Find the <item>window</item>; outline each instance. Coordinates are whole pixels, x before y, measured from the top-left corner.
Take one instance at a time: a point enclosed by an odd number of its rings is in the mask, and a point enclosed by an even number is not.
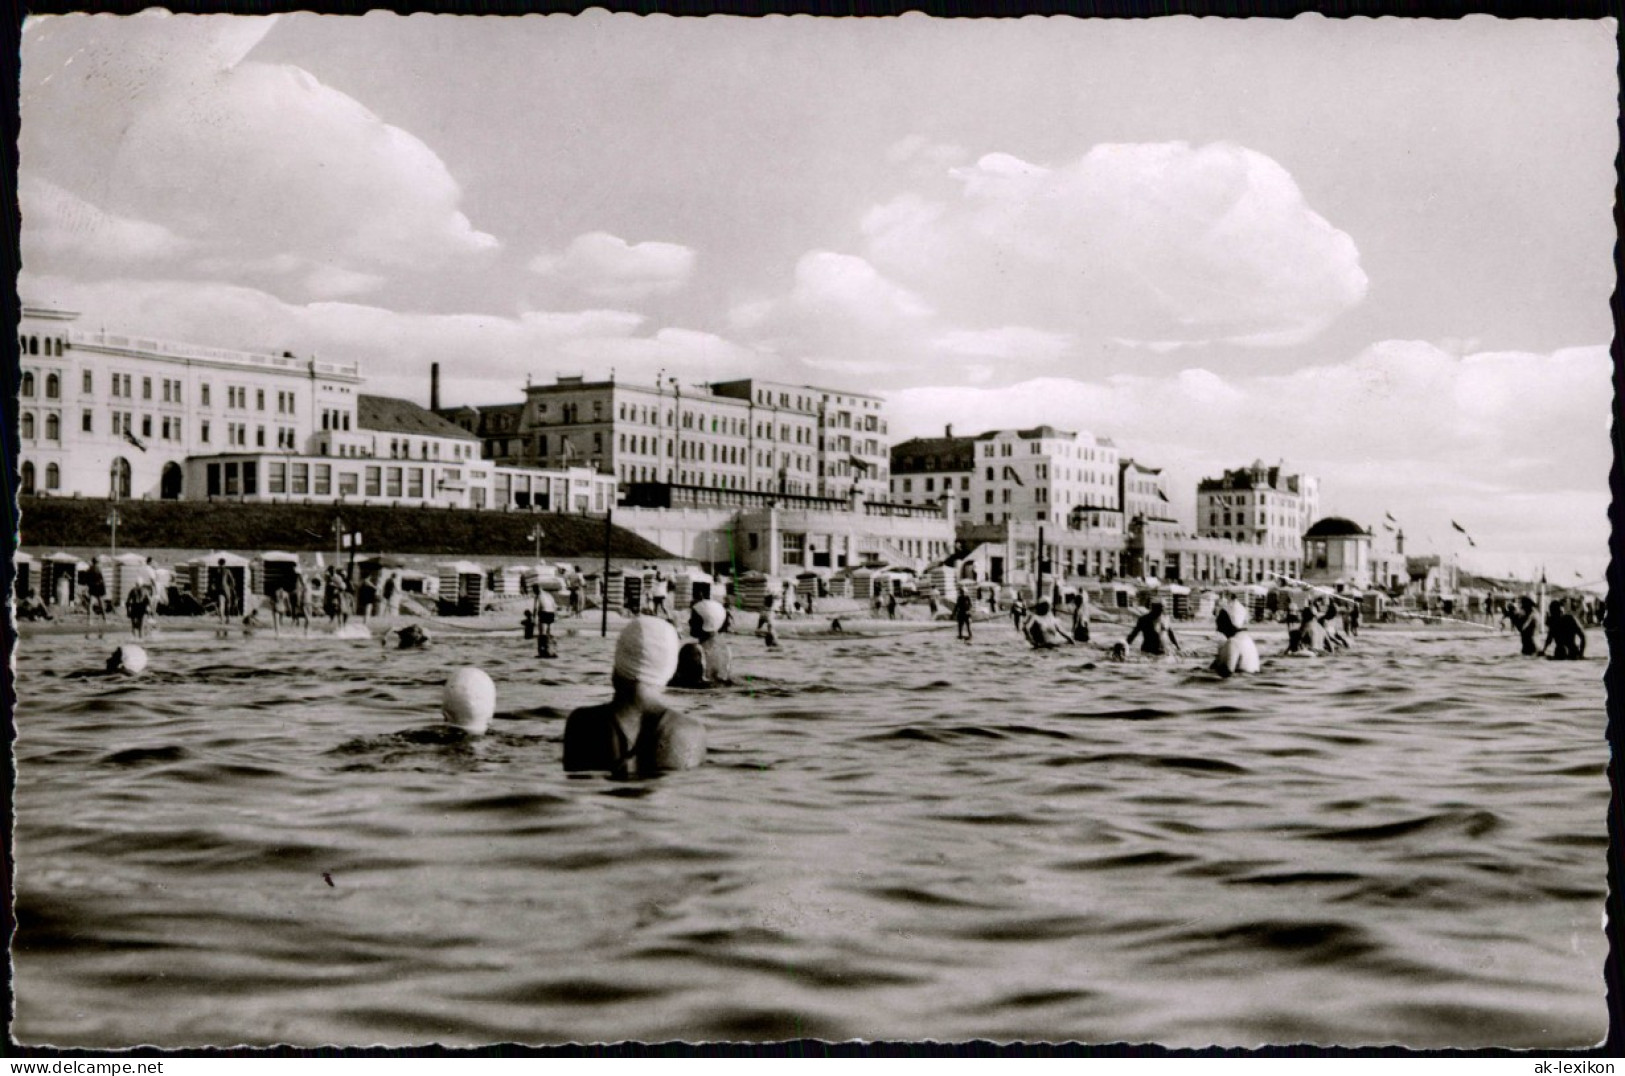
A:
[[[35,468],[33,462],[24,460],[21,466],[21,492],[26,495],[31,495],[35,493]]]
[[[93,376],[90,370],[85,370],[82,374],[82,394],[89,395],[93,394]]]
[[[81,431],[87,433],[93,432],[93,412],[88,409],[82,411],[81,422]]]
[[[142,398],[146,400],[152,399],[152,377],[144,377],[142,380]]]
[[[423,469],[418,467],[408,468],[407,479],[407,497],[421,498],[423,494]]]
[[[141,425],[141,436],[149,438],[152,436],[152,415],[143,415]]]
[[[45,432],[47,441],[58,441],[61,439],[60,434],[60,420],[58,415],[54,414],[50,414],[46,417],[45,424]]]
[[[266,442],[265,431],[265,427],[259,426],[256,430],[256,443],[257,447],[265,447]]]
[[[401,467],[387,467],[386,478],[386,496],[394,498],[398,498],[401,494]]]
[[[338,479],[338,492],[340,496],[355,496],[358,491],[358,474],[353,471],[340,472]]]
[[[45,484],[47,490],[56,490],[60,488],[60,469],[57,463],[52,462],[47,465]]]
[[[366,466],[365,471],[365,496],[376,497],[381,495],[381,468],[377,466]]]
[[[271,494],[282,494],[286,492],[286,477],[287,465],[279,461],[273,461],[268,464],[268,483],[267,492]]]
[[[309,470],[309,464],[296,462],[291,465],[291,479],[289,493],[295,495],[303,495],[308,492]]]
[[[60,386],[60,377],[54,372],[47,375],[45,381],[45,395],[47,399],[59,399],[61,395]]]
[[[208,383],[203,383],[200,387],[200,404],[205,407],[210,406],[210,387]]]
[[[266,398],[264,389],[258,389],[256,392],[256,410],[261,411],[265,411],[265,402]]]
[[[330,495],[331,469],[329,464],[317,464],[314,468],[314,479],[312,492],[316,495]]]
[[[35,377],[32,371],[24,371],[22,375],[21,382],[20,395],[27,397],[33,397],[35,394]]]

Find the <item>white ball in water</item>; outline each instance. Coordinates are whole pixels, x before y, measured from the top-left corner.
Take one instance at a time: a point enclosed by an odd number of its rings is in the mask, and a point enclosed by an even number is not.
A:
[[[122,671],[132,675],[139,674],[144,671],[148,664],[148,654],[141,646],[133,644],[123,644],[118,649],[118,665]]]
[[[445,685],[442,698],[442,714],[445,720],[473,735],[480,735],[486,731],[494,711],[495,701],[495,686],[488,674],[476,667],[461,667],[452,672]]]

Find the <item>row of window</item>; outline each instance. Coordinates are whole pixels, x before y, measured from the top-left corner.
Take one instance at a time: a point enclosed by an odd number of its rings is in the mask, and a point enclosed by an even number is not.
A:
[[[43,354],[48,357],[62,357],[65,350],[65,344],[63,340],[58,338],[46,338],[42,341],[37,335],[20,336],[19,335],[19,355],[38,356],[42,354],[42,342],[43,344]]]
[[[20,492],[24,495],[34,495],[37,491],[35,463],[25,460],[20,466],[21,480]],[[61,474],[59,464],[52,462],[47,464],[44,470],[44,488],[48,491],[61,489]]]

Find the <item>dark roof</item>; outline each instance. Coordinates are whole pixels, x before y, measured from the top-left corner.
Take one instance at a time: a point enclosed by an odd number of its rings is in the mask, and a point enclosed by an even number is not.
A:
[[[1305,538],[1356,537],[1370,537],[1370,532],[1350,520],[1340,517],[1326,517],[1314,523],[1305,534]]]
[[[972,447],[974,439],[970,437],[943,437],[939,438],[919,438],[903,441],[891,447],[890,454],[892,475],[974,470],[975,465]],[[926,466],[926,460],[931,461],[931,467]]]
[[[361,429],[472,441],[480,440],[476,436],[430,411],[404,399],[360,394],[357,398],[357,423]]]
[[[458,417],[472,416],[474,432],[481,434],[505,433],[511,436],[517,433],[526,404],[521,402],[480,405],[463,405],[456,407],[443,407],[432,413],[459,426]],[[513,420],[502,424],[495,421],[500,416]]]

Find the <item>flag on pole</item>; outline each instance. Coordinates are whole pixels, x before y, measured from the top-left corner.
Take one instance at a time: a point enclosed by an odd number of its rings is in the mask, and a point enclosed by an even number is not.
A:
[[[1397,521],[1393,515],[1389,512],[1385,512],[1385,518],[1388,522],[1393,523],[1397,523]]]
[[[1466,538],[1470,546],[1476,548],[1476,543],[1464,528],[1456,521],[1452,520],[1451,525],[1455,530],[1463,534]]]
[[[1018,485],[1024,486],[1024,482],[1018,473],[1008,465],[1003,466],[1003,477],[1007,480],[1013,481]]]

